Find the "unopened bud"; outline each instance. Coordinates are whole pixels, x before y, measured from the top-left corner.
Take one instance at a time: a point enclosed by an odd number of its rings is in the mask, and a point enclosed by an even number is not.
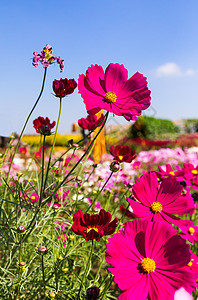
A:
[[[117,161],[113,161],[110,165],[110,170],[113,172],[118,172],[120,168],[120,163]]]
[[[51,291],[49,295],[51,299],[54,299],[56,296],[56,292],[55,291]]]
[[[19,264],[20,267],[23,267],[27,264],[25,262],[21,261]]]
[[[41,254],[46,254],[47,252],[47,248],[45,246],[41,246],[38,248],[38,252]]]
[[[72,146],[74,148],[78,148],[79,146],[79,144],[75,143],[73,143]]]
[[[78,177],[77,175],[76,180],[78,183],[82,182],[82,179],[79,175]]]
[[[87,299],[90,300],[94,300],[98,298],[100,291],[100,289],[98,287],[94,286],[89,288],[88,288],[86,292]]]
[[[62,271],[66,274],[67,273],[69,269],[67,268],[63,268]]]
[[[127,182],[127,188],[131,189],[133,186],[133,184],[129,182],[128,184]]]
[[[26,229],[25,228],[24,226],[19,226],[17,229],[18,233],[23,234],[24,234]]]

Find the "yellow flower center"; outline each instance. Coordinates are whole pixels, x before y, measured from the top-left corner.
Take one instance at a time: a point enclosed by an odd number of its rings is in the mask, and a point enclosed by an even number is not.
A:
[[[195,229],[191,227],[189,227],[188,231],[190,235],[193,235],[195,231]]]
[[[92,230],[96,230],[94,231],[98,232],[98,228],[94,227],[88,227],[87,229],[87,233],[91,231]]]
[[[121,160],[123,159],[123,156],[122,157],[121,155],[117,157]]]
[[[60,191],[59,189],[57,192],[57,196],[58,194],[60,196],[62,193],[61,189]]]
[[[62,241],[65,240],[65,236],[62,234],[61,233],[60,238]]]
[[[144,258],[141,263],[141,267],[143,271],[144,272],[149,273],[154,271],[156,267],[156,265],[154,260],[149,258]]]
[[[153,202],[151,205],[151,210],[156,213],[161,212],[163,208],[161,204],[162,203],[157,202]]]
[[[52,55],[52,51],[50,51],[47,49],[43,51],[45,51],[45,59],[49,59]]]
[[[106,93],[104,99],[105,97],[106,102],[111,103],[116,102],[117,97],[115,93],[113,92],[108,92]]]
[[[169,173],[169,174],[174,176],[176,174],[172,171],[170,172]]]
[[[198,174],[198,170],[195,170],[195,169],[191,171],[193,173],[191,174],[197,175]]]
[[[186,265],[190,267],[193,265],[193,260],[191,259],[189,263]]]
[[[35,200],[36,199],[35,196],[31,196],[31,200]]]

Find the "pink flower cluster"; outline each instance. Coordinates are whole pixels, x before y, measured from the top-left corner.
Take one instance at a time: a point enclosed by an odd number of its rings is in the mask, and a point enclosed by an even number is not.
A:
[[[57,57],[53,56],[52,51],[52,47],[48,44],[41,50],[40,54],[37,52],[33,52],[33,63],[32,63],[35,68],[36,68],[40,65],[39,64],[40,61],[44,68],[46,68],[51,64],[56,61],[59,64],[61,72],[63,72],[64,68],[64,60],[63,60],[59,57]]]

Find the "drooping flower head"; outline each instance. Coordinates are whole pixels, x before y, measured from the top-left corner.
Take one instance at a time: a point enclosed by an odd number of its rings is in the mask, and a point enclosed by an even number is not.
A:
[[[183,189],[180,183],[175,180],[176,179],[170,178],[164,179],[161,183],[157,181],[157,176],[155,172],[147,172],[136,181],[133,187],[132,191],[135,198],[136,199],[128,198],[127,199],[133,209],[134,217],[139,218],[143,218],[149,221],[167,221],[177,225],[179,224],[179,218],[174,215],[176,214],[178,215],[191,214],[194,212],[195,205],[192,197],[188,194],[182,196],[182,191]],[[138,200],[139,202],[135,201]]]
[[[100,214],[89,215],[91,214],[85,214],[80,210],[77,211],[74,216],[73,219],[74,222],[72,226],[72,229],[75,233],[84,237],[86,241],[96,239],[98,242],[103,235],[109,235],[115,232],[118,220],[115,218],[112,222],[111,219],[111,214],[103,209],[101,209],[99,213]]]
[[[132,151],[132,149],[128,146],[117,145],[116,147],[112,146],[111,146],[109,150],[111,154],[112,155],[114,156],[114,160],[121,162],[125,162],[130,163],[135,159],[136,155],[135,156],[136,150]]]
[[[150,95],[150,91],[147,86],[147,82],[145,77],[141,74],[137,72],[132,77],[128,79],[128,72],[123,65],[110,63],[106,69],[105,72],[101,66],[97,65],[92,65],[86,70],[86,75],[82,74],[79,77],[78,84],[79,92],[84,100],[88,114],[95,114],[102,109],[113,113],[119,116],[124,116],[128,120],[132,120],[137,119],[136,115],[137,116],[141,115],[142,111],[149,107],[151,98]]]
[[[50,119],[48,117],[44,118],[40,116],[38,118],[33,121],[33,125],[34,125],[33,127],[35,128],[37,133],[39,133],[43,135],[51,135],[51,130],[56,124],[56,123],[54,120],[51,124],[50,121]]]
[[[98,119],[96,115],[88,115],[86,119],[84,118],[82,118],[78,120],[78,124],[81,128],[91,130],[95,129],[97,126],[101,126],[103,122],[101,121],[104,119],[104,115],[102,114]]]
[[[53,82],[53,90],[56,96],[61,98],[66,96],[67,95],[72,94],[77,86],[77,84],[75,80],[73,79],[66,79],[68,78],[63,79],[61,78],[60,80],[56,80],[56,78]]]
[[[59,65],[61,70],[61,72],[63,72],[64,66],[64,60],[63,60],[59,57],[57,57],[53,56],[52,51],[52,47],[48,44],[41,50],[40,54],[37,52],[33,52],[33,61],[32,65],[36,68],[40,65],[39,64],[40,61],[44,68],[46,68],[51,64],[56,61]]]
[[[123,292],[118,298],[120,300],[128,300],[135,299],[144,300],[148,299],[153,300],[159,299],[174,300],[175,291],[183,287],[190,293],[194,290],[196,277],[190,269],[186,268],[191,256],[189,248],[185,240],[176,234],[176,230],[172,228],[172,226],[165,222],[149,222],[145,220],[136,220],[126,223],[124,231],[115,234],[108,240],[106,256],[106,260],[113,268],[108,269],[115,277],[115,281]]]

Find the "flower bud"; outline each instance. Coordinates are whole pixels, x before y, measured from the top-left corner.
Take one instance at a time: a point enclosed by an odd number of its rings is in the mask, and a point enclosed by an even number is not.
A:
[[[62,271],[66,274],[67,273],[69,269],[67,268],[63,268]]]
[[[47,248],[44,246],[40,246],[38,249],[39,254],[42,254],[43,255],[47,253]]]
[[[26,229],[25,228],[24,226],[19,226],[17,229],[18,233],[23,234],[24,234]]]
[[[74,148],[78,148],[79,146],[80,145],[76,143],[72,143],[72,147]]]
[[[117,161],[113,161],[110,165],[110,170],[113,172],[118,172],[120,168],[120,163]]]
[[[128,184],[127,182],[127,188],[131,189],[133,186],[133,184],[129,182]]]
[[[79,176],[76,177],[76,182],[81,183],[82,182],[82,178]]]
[[[19,261],[19,266],[22,271],[24,272],[25,270],[26,263],[22,261],[20,263]]]
[[[55,291],[51,291],[49,295],[51,299],[54,299],[56,296],[56,292]]]
[[[94,286],[92,287],[87,289],[86,294],[88,300],[94,300],[98,298],[100,291],[100,289],[98,287]]]

